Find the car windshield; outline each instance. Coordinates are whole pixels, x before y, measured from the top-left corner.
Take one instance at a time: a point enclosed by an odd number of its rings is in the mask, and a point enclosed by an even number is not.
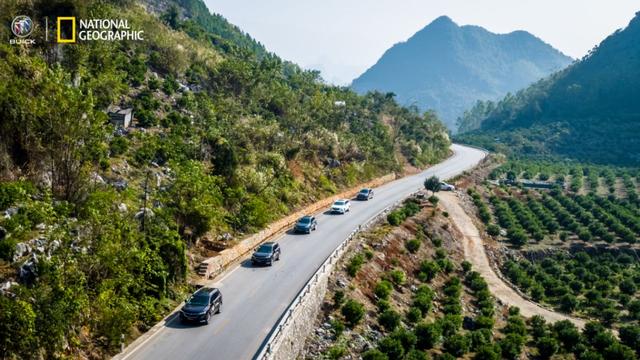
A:
[[[364,189],[360,190],[360,192],[361,193],[365,194],[369,192],[369,190],[367,189]]]
[[[189,304],[192,305],[199,306],[203,306],[208,304],[209,299],[208,295],[202,294],[196,294],[189,300]]]
[[[340,206],[345,204],[345,201],[340,200],[338,201],[337,201],[333,204],[336,205]]]
[[[262,253],[267,253],[271,252],[272,248],[272,245],[268,245],[264,244],[266,245],[262,245],[258,248],[257,252]]]
[[[307,224],[311,222],[311,218],[309,217],[302,217],[304,218],[300,218],[298,222],[302,224]]]

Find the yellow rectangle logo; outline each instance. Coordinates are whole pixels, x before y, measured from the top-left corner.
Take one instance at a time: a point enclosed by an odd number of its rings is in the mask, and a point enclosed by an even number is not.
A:
[[[60,43],[75,43],[76,41],[76,18],[74,17],[58,17],[57,20],[57,42]],[[62,35],[61,29],[61,25],[63,21],[71,21],[72,29],[72,33],[71,38],[63,38]]]

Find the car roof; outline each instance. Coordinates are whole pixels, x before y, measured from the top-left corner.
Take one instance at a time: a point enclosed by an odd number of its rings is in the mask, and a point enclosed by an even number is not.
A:
[[[267,245],[272,246],[277,244],[274,242],[266,242],[261,245]]]
[[[314,217],[310,215],[306,215],[300,218],[301,219],[310,219]]]
[[[371,189],[369,188],[363,188],[359,191],[362,192],[367,191],[371,191]]]
[[[193,294],[198,294],[203,293],[210,294],[218,291],[218,289],[216,288],[208,287],[204,287],[199,289]]]

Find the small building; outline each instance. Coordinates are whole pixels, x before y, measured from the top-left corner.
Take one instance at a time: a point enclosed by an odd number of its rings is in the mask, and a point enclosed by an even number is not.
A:
[[[334,101],[334,106],[338,107],[342,107],[346,106],[346,101]]]
[[[127,108],[125,109],[119,109],[115,111],[108,112],[108,115],[112,124],[118,128],[127,128],[131,125],[131,121],[133,116],[133,108]]]

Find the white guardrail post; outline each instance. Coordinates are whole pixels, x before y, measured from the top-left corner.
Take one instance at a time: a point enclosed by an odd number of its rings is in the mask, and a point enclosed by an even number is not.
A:
[[[254,356],[254,360],[269,360],[273,350],[273,346],[282,334],[284,328],[292,318],[294,311],[310,291],[312,286],[318,283],[320,273],[324,273],[328,265],[333,263],[333,259],[337,260],[358,232],[368,229],[370,225],[377,221],[383,216],[403,202],[407,198],[413,196],[418,192],[415,192],[385,208],[352,231],[342,243],[330,254],[309,279],[285,311],[278,322],[273,328],[268,338],[261,347],[258,353]]]

